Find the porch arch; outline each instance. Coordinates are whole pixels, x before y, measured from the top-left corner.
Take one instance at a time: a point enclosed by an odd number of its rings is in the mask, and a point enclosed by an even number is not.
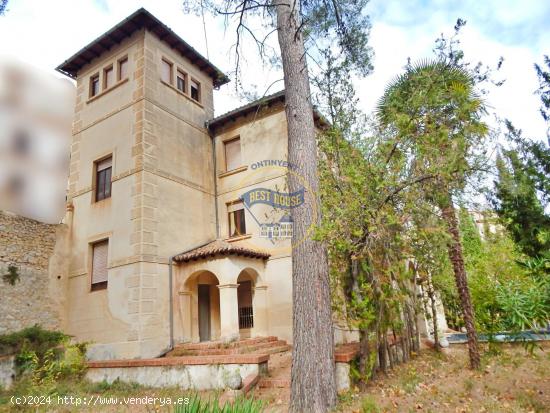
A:
[[[267,319],[267,310],[268,306],[267,299],[267,286],[262,282],[262,278],[257,270],[250,267],[245,267],[239,274],[237,278],[237,283],[238,287],[237,291],[238,303],[239,329],[239,333],[241,338],[267,335],[268,330]]]
[[[176,339],[180,342],[193,342],[215,340],[220,339],[221,329],[219,282],[218,278],[213,272],[206,270],[197,270],[188,277],[184,282],[178,294],[178,304],[177,308],[180,322],[175,324],[180,326]]]

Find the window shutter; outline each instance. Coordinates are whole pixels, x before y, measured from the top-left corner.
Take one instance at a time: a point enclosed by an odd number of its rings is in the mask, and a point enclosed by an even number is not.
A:
[[[171,84],[172,82],[172,64],[164,60],[162,60],[161,73],[161,79],[165,82]]]
[[[238,211],[239,210],[244,209],[243,202],[241,201],[236,201],[227,205],[227,211],[230,212]]]
[[[111,167],[112,165],[112,157],[109,157],[101,161],[97,162],[97,170],[98,172],[106,169]]]
[[[240,139],[238,138],[225,143],[226,167],[227,171],[230,171],[242,166],[241,149]]]
[[[126,58],[119,60],[119,80],[125,79],[128,75],[128,59]]]
[[[92,284],[103,282],[107,281],[107,269],[108,247],[108,240],[97,243],[93,245],[93,251],[92,274]]]
[[[104,70],[104,87],[107,88],[111,87],[114,83],[114,71],[113,67],[111,67]]]

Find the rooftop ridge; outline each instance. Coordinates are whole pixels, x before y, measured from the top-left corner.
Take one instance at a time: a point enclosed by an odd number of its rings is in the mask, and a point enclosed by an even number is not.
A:
[[[72,78],[76,78],[78,70],[92,61],[101,54],[109,50],[124,39],[130,36],[136,31],[142,28],[145,28],[158,36],[176,50],[183,56],[191,60],[198,68],[206,73],[213,79],[215,88],[231,81],[226,75],[206,58],[178,35],[171,29],[148,11],[142,7],[101,35],[56,67],[57,71],[66,75]]]

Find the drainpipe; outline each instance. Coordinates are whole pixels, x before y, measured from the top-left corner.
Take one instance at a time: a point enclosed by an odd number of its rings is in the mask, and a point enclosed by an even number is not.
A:
[[[212,153],[213,169],[214,191],[214,203],[215,215],[216,235],[216,239],[220,239],[220,231],[219,222],[217,196],[218,198],[217,177],[217,170],[216,147],[216,141],[214,136],[209,128],[209,121],[205,121],[205,126],[210,136],[212,144]]]

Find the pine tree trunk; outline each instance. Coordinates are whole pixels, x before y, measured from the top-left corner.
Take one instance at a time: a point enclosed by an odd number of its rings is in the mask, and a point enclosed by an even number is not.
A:
[[[290,412],[326,412],[337,404],[335,377],[334,350],[328,260],[324,245],[311,239],[307,234],[309,226],[320,222],[318,191],[317,158],[316,136],[303,37],[300,30],[299,3],[294,0],[289,1],[275,0],[279,43],[282,57],[285,88],[285,100],[288,135],[288,161],[292,168],[289,174],[289,190],[293,192],[303,188],[302,178],[308,185],[303,206],[292,209],[293,227],[293,248],[292,255],[293,277],[293,355],[291,373],[291,389]]]
[[[367,329],[362,329],[360,332],[359,358],[359,369],[361,376],[365,379],[370,378],[373,370],[371,363],[371,350],[369,340],[369,333]]]
[[[442,214],[448,228],[451,238],[448,249],[449,256],[453,267],[458,292],[461,304],[468,340],[468,346],[470,361],[470,365],[472,369],[480,369],[480,357],[477,338],[474,321],[474,315],[467,280],[463,257],[457,218],[451,196],[449,195],[446,203],[441,206]]]

